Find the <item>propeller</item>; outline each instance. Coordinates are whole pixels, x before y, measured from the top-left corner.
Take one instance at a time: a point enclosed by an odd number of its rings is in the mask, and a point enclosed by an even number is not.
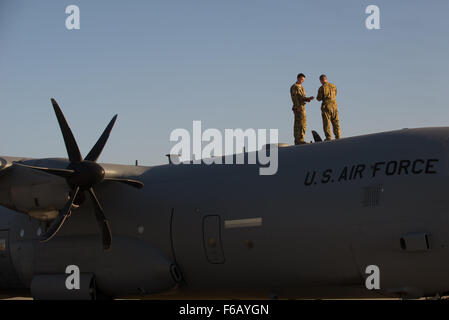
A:
[[[102,234],[103,250],[109,250],[112,243],[112,236],[110,224],[98,199],[93,188],[104,181],[109,181],[123,183],[139,189],[143,188],[144,184],[136,180],[105,177],[105,171],[103,167],[96,162],[104,148],[118,115],[114,116],[94,146],[85,158],[83,159],[79,150],[77,143],[69,126],[57,102],[53,99],[51,99],[52,104],[62,133],[70,163],[66,169],[59,169],[31,166],[21,163],[13,163],[16,165],[45,172],[65,178],[71,189],[67,203],[54,220],[40,241],[47,242],[55,236],[70,216],[72,212],[73,207],[85,198],[85,191],[89,194],[93,205],[96,219]]]

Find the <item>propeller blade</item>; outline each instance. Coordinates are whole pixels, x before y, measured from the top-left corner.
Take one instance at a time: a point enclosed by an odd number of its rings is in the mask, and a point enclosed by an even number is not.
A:
[[[58,176],[65,178],[69,177],[70,175],[74,173],[74,170],[65,169],[61,169],[51,168],[41,167],[26,165],[21,163],[15,162],[13,162],[13,166],[14,165],[27,168],[44,172]]]
[[[104,211],[101,205],[98,200],[94,191],[93,188],[89,188],[89,193],[92,199],[94,206],[95,213],[97,222],[102,232],[103,246],[104,250],[109,250],[111,246],[112,240],[112,235],[108,220],[107,219],[104,214]]]
[[[59,212],[59,214],[55,220],[52,223],[49,228],[43,236],[40,242],[46,242],[53,238],[58,232],[71,213],[73,203],[78,193],[80,188],[76,187],[75,189],[71,191],[70,196],[70,198],[63,209]]]
[[[129,179],[111,178],[104,178],[104,181],[110,181],[124,183],[129,185],[138,189],[142,189],[144,187],[144,183],[141,182],[136,180]]]
[[[115,115],[110,122],[104,131],[99,139],[89,153],[84,160],[86,160],[96,162],[100,155],[105,145],[108,140],[109,136],[114,125],[118,115]]]
[[[320,136],[316,131],[312,130],[312,134],[315,142],[322,142],[322,138]]]
[[[52,97],[51,101],[58,121],[64,140],[68,155],[71,162],[77,163],[82,161],[82,157],[75,139],[71,130],[59,106],[56,101]]]

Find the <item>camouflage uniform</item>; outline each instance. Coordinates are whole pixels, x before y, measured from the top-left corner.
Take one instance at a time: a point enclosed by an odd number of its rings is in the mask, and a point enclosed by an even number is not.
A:
[[[305,105],[307,101],[305,90],[302,85],[298,84],[299,83],[295,83],[290,87],[290,92],[293,104],[293,108],[292,109],[294,113],[295,118],[294,119],[294,131],[295,145],[305,143],[304,140],[306,129],[306,118]]]
[[[317,96],[317,100],[322,102],[321,110],[322,112],[323,127],[326,138],[326,140],[331,140],[332,137],[331,134],[330,126],[332,122],[333,132],[336,139],[339,139],[341,136],[337,106],[336,98],[337,92],[336,86],[331,83],[327,82],[319,88]]]

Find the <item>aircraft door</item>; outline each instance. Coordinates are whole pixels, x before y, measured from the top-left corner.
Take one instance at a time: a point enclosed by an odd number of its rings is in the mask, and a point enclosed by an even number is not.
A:
[[[203,240],[207,258],[210,263],[215,264],[221,264],[225,262],[224,256],[221,238],[221,221],[220,216],[216,215],[211,215],[203,217]]]
[[[200,287],[209,287],[211,284],[211,279],[217,276],[217,270],[223,270],[225,260],[222,233],[223,224],[220,215],[212,213],[202,212],[195,208],[180,208],[173,210],[173,214],[171,230],[172,238],[172,246],[175,260],[185,281]]]

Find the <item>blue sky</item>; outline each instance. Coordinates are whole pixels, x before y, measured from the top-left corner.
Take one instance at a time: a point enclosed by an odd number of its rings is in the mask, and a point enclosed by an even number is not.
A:
[[[449,122],[446,76],[449,70],[449,2],[445,0],[428,1],[272,1],[214,1],[99,1],[62,1],[0,0],[0,135],[0,154],[35,157],[67,156],[50,101],[54,96],[66,115],[83,154],[87,154],[113,115],[119,114],[118,121],[99,161],[132,164],[136,158],[143,165],[162,164],[174,143],[169,141],[170,132],[177,127],[191,130],[193,120],[201,120],[204,128],[278,128],[281,142],[293,143],[293,119],[289,89],[297,73],[302,72],[307,76],[304,86],[308,95],[316,95],[319,84],[318,76],[325,72],[338,89],[338,103],[343,137],[410,127],[447,126]],[[307,105],[307,140],[312,140],[310,130],[314,129],[322,134],[320,104],[315,101]],[[72,4],[78,5],[81,12],[81,29],[70,31],[65,28],[65,7]],[[379,5],[381,30],[366,30],[365,25],[365,7],[371,4]]]

